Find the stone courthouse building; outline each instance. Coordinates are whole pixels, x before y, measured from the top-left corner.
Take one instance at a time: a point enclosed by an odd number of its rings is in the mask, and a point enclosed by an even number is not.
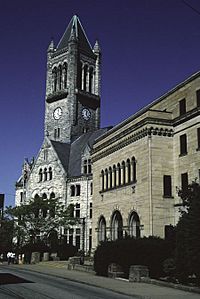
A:
[[[177,223],[181,201],[177,193],[178,188],[183,188],[200,176],[200,73],[196,73],[167,93],[121,123],[111,129],[100,129],[100,74],[101,52],[97,41],[92,49],[78,17],[74,16],[57,46],[51,41],[47,53],[47,72],[46,87],[44,140],[35,161],[25,163],[22,175],[16,183],[16,206],[36,197],[49,198],[59,198],[60,202],[65,205],[74,204],[74,215],[82,220],[80,224],[65,230],[61,228],[59,234],[67,242],[76,245],[81,249],[87,252],[96,247],[101,240],[114,240],[128,235],[136,237],[153,235],[164,237],[171,227]]]
[[[80,224],[75,226],[68,230],[60,229],[59,235],[67,242],[75,245],[86,252],[90,251],[92,244],[92,227],[91,223],[92,217],[92,168],[90,154],[94,140],[102,134],[108,129],[100,129],[100,66],[101,52],[97,41],[92,49],[78,17],[74,16],[70,22],[60,41],[56,47],[52,41],[49,46],[47,53],[47,70],[46,87],[44,140],[37,157],[34,162],[25,161],[23,172],[16,184],[16,206],[25,203],[29,200],[37,197],[41,197],[45,200],[51,198],[58,198],[60,202],[66,206],[70,204],[74,204],[74,216],[81,219]]]
[[[93,236],[93,248],[102,240],[113,240],[128,235],[136,237],[153,235],[163,237],[169,232],[170,227],[177,223],[181,201],[177,193],[178,188],[184,188],[195,179],[199,179],[200,171],[200,72],[193,75],[167,93],[104,134],[97,139],[93,147],[92,159],[93,163]]]

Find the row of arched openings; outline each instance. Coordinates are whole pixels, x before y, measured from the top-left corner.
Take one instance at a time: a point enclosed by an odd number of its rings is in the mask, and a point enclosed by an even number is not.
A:
[[[39,173],[39,182],[50,180],[52,180],[53,176],[52,169],[52,167],[47,168],[49,169],[45,168],[44,167],[44,171],[42,168],[40,168]]]
[[[88,92],[93,93],[94,93],[94,69],[93,67],[86,64],[81,63],[80,66],[80,79],[81,89]]]
[[[58,90],[66,89],[67,87],[67,74],[68,66],[66,62],[65,61],[63,65],[60,64],[58,67],[54,67],[52,71],[52,79],[53,87],[52,85],[53,92],[60,91]]]
[[[101,190],[104,191],[121,186],[127,184],[131,183],[136,182],[136,162],[135,157],[132,157],[132,159],[127,159],[126,162],[124,161],[120,162],[122,163],[117,163],[117,165],[114,164],[113,166],[101,171]]]
[[[135,211],[130,214],[128,225],[128,231],[123,229],[123,220],[120,212],[119,211],[115,211],[112,216],[111,220],[111,224],[109,230],[111,240],[115,240],[120,239],[127,235],[127,233],[130,237],[139,238],[140,236],[140,220],[138,215]],[[105,241],[107,238],[107,230],[108,232],[106,221],[104,216],[101,216],[100,221],[99,219],[98,234],[98,238],[99,242]]]
[[[35,214],[35,218],[39,218],[37,217],[42,216],[44,218],[46,218],[48,213],[51,217],[55,217],[55,210],[52,206],[50,210],[49,210],[45,207],[41,207],[43,208],[38,209],[40,208],[35,209],[34,214]],[[43,193],[41,197],[43,200],[47,200],[48,198],[46,193]],[[55,199],[55,193],[53,192],[52,191],[49,198],[51,199]],[[40,197],[37,193],[34,197],[35,200],[39,199]]]

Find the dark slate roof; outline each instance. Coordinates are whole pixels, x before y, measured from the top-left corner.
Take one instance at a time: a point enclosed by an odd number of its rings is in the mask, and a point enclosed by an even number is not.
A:
[[[87,146],[91,149],[93,145],[95,140],[110,129],[110,127],[108,128],[104,128],[93,132],[89,132],[82,135],[70,144],[51,140],[52,145],[54,148],[57,154],[60,161],[69,177],[74,177],[81,176],[81,158],[84,151]]]
[[[82,135],[71,144],[70,156],[69,165],[68,175],[71,177],[74,177],[82,175],[81,174],[81,157],[83,152],[87,145],[91,148],[89,149],[91,149],[94,143],[95,139],[99,137],[106,132],[107,132],[108,128],[104,128],[93,132],[89,132],[85,134]]]
[[[70,152],[70,144],[66,143],[59,142],[57,141],[52,141],[51,139],[51,142],[57,154],[60,161],[66,172],[68,171],[69,160]]]
[[[71,20],[67,28],[58,44],[57,49],[59,50],[64,48],[68,46],[68,42],[69,42],[71,36],[75,33],[75,37],[77,40],[79,44],[79,48],[90,54],[94,55],[90,44],[88,40],[84,30],[78,17],[75,14]]]

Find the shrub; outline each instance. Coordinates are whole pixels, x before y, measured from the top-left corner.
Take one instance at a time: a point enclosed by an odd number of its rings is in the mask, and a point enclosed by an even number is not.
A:
[[[136,239],[132,238],[120,239],[115,241],[107,242],[102,242],[97,248],[95,252],[94,259],[94,268],[97,274],[100,275],[107,276],[108,265],[112,263],[116,263],[120,265],[125,273],[125,276],[128,277],[129,273],[129,269],[131,265],[144,265],[148,267],[150,272],[150,277],[157,278],[163,275],[163,261],[168,258],[172,256],[172,252],[170,244],[165,240],[159,238],[153,237],[145,238]]]

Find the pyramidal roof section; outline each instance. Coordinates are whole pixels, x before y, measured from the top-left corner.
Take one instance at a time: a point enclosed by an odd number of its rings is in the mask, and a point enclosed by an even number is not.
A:
[[[92,48],[88,40],[84,30],[78,17],[79,16],[74,15],[71,20],[67,28],[59,42],[57,48],[59,50],[64,48],[68,46],[68,42],[69,42],[71,36],[74,35],[74,31],[76,35],[75,37],[78,40],[79,48],[85,51],[90,54],[93,53]]]

